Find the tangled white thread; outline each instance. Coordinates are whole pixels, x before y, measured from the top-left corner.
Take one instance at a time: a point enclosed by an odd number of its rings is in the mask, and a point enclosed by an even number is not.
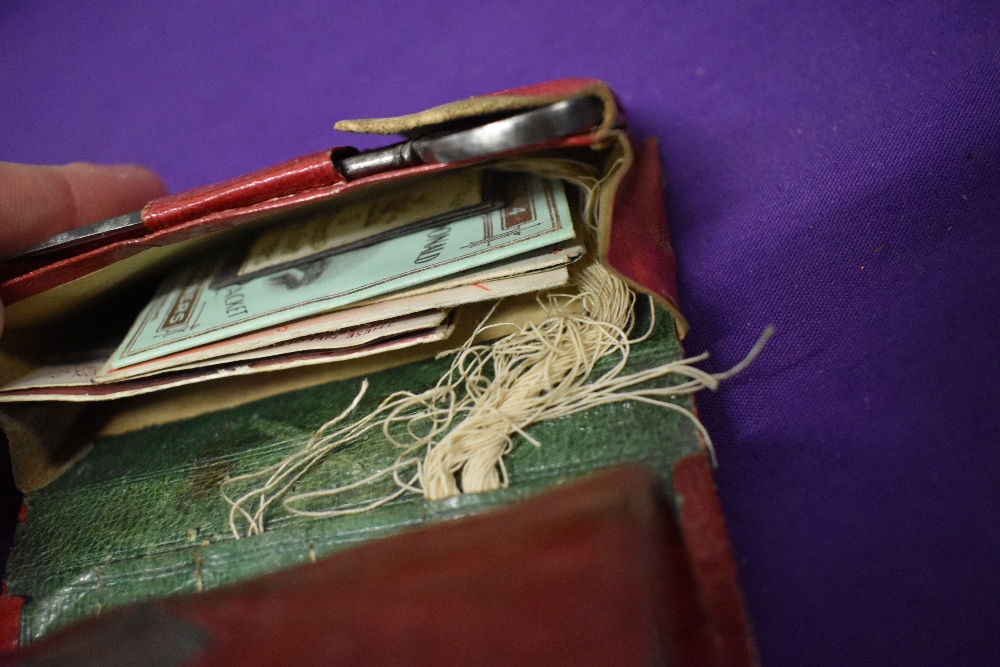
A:
[[[613,402],[636,401],[672,410],[690,419],[702,436],[714,463],[715,455],[710,436],[692,412],[669,399],[717,387],[719,382],[741,371],[756,357],[774,330],[769,327],[740,364],[723,373],[708,373],[693,366],[708,357],[707,353],[624,375],[631,347],[651,335],[653,323],[644,334],[632,340],[635,296],[621,280],[592,260],[574,272],[579,295],[549,295],[544,303],[545,317],[491,343],[474,345],[474,337],[490,327],[510,324],[481,325],[456,353],[449,369],[433,388],[416,394],[402,390],[387,397],[373,412],[345,426],[339,426],[356,408],[369,386],[366,379],[349,407],[318,429],[302,448],[275,465],[224,480],[221,492],[230,506],[229,524],[234,537],[262,533],[268,509],[277,501],[292,515],[330,517],[368,511],[408,493],[418,493],[430,500],[506,487],[509,481],[503,458],[512,451],[518,434],[534,446],[542,445],[525,430],[535,423],[569,415]],[[331,453],[359,440],[365,433],[380,428],[386,441],[400,451],[395,463],[364,478],[335,488],[290,494],[297,482]],[[319,502],[382,480],[391,475],[396,489],[360,506],[316,508]],[[597,363],[610,355],[618,355],[615,364],[594,378]],[[642,386],[672,374],[682,381],[668,386]],[[228,492],[234,487],[245,489],[235,496]]]

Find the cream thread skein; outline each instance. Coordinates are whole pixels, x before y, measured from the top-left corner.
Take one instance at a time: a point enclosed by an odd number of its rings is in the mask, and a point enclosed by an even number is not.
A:
[[[451,366],[434,387],[421,393],[399,392],[390,395],[373,412],[345,426],[339,426],[355,409],[368,388],[366,379],[350,407],[318,429],[302,448],[274,466],[224,480],[221,490],[230,507],[229,526],[235,538],[262,533],[268,509],[278,500],[290,514],[313,517],[331,517],[368,511],[410,492],[431,500],[507,487],[508,479],[503,459],[514,447],[517,434],[536,447],[542,445],[525,431],[530,425],[614,402],[637,401],[675,411],[690,419],[702,436],[714,463],[714,451],[710,436],[694,414],[668,399],[718,387],[719,382],[743,370],[759,353],[773,331],[769,326],[741,363],[723,373],[710,374],[692,365],[708,358],[707,353],[624,375],[631,347],[647,338],[653,327],[636,339],[629,339],[634,323],[635,294],[620,280],[596,262],[586,260],[573,272],[579,295],[549,295],[544,305],[546,316],[540,323],[527,325],[493,343],[474,345],[471,338],[456,353]],[[394,464],[357,481],[335,488],[292,494],[295,484],[324,458],[378,427],[387,441],[400,452]],[[394,480],[395,490],[360,506],[314,509],[316,503],[389,477]],[[611,354],[619,357],[612,367],[594,378],[596,363]],[[682,380],[670,386],[640,386],[671,374]],[[233,496],[228,491],[235,485],[253,487]],[[403,425],[406,436],[398,437],[399,425]]]

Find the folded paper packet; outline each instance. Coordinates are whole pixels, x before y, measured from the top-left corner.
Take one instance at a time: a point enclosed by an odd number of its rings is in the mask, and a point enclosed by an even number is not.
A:
[[[725,619],[726,642],[752,657],[752,645],[701,432],[682,412],[694,409],[689,394],[670,398],[680,410],[666,410],[639,400],[610,402],[515,432],[499,472],[505,488],[430,501],[411,491],[382,502],[396,488],[386,475],[331,502],[343,511],[372,505],[371,511],[318,520],[277,506],[249,539],[235,540],[234,515],[219,495],[219,484],[290,457],[320,425],[352,404],[358,417],[377,410],[382,399],[396,391],[422,392],[448,372],[450,360],[432,357],[461,346],[467,337],[494,338],[546,316],[532,295],[502,302],[488,320],[508,325],[484,332],[479,323],[491,311],[480,304],[461,308],[450,340],[363,359],[277,371],[248,380],[232,378],[89,406],[41,403],[0,405],[0,420],[9,438],[16,482],[26,494],[27,517],[16,537],[7,577],[10,594],[26,599],[19,621],[21,642],[31,642],[69,621],[131,602],[228,585],[406,528],[486,510],[604,467],[631,461],[651,466],[669,491],[699,496],[677,516],[704,614]],[[341,148],[299,158],[238,179],[153,201],[142,212],[149,231],[138,237],[92,247],[7,278],[0,287],[8,318],[3,347],[3,382],[25,375],[52,349],[73,344],[65,322],[86,322],[116,303],[143,305],[158,278],[193,254],[204,254],[251,229],[257,233],[314,207],[435,179],[456,170],[484,168],[559,179],[580,191],[589,260],[640,295],[629,321],[649,335],[636,345],[622,372],[636,373],[682,359],[679,342],[687,326],[677,307],[674,258],[666,228],[656,140],[634,144],[624,127],[624,116],[608,86],[596,80],[566,79],[457,102],[399,118],[341,122],[337,129],[418,137],[575,97],[591,96],[603,105],[603,121],[590,131],[471,162],[411,167],[347,182],[332,165]],[[313,476],[301,479],[296,490],[307,494],[350,485],[373,471],[394,469],[397,453],[379,433],[371,430],[312,466]],[[676,384],[677,376],[658,376],[641,386]],[[596,374],[611,373],[616,360],[597,360]],[[77,461],[75,473],[55,479]],[[356,396],[363,377],[369,393]]]

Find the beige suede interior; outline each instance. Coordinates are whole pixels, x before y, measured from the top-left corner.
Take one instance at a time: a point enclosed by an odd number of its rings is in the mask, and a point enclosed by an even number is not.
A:
[[[349,120],[341,120],[334,125],[335,129],[348,132],[368,134],[393,134],[412,135],[429,131],[456,121],[506,112],[511,112],[549,105],[566,99],[589,96],[599,97],[604,106],[604,119],[597,131],[599,142],[616,125],[618,113],[616,101],[609,87],[604,84],[594,84],[572,95],[530,96],[510,96],[504,95],[475,97],[446,104],[423,111],[396,117]]]

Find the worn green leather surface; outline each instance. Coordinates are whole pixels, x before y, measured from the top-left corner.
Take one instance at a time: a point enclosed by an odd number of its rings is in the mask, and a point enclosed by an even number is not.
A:
[[[529,433],[544,445],[538,449],[522,439],[508,459],[510,489],[430,503],[411,493],[370,512],[330,519],[308,519],[275,512],[264,534],[235,541],[228,529],[228,507],[219,495],[219,482],[228,474],[240,474],[280,460],[300,446],[316,427],[345,408],[357,393],[360,378],[301,390],[207,415],[96,441],[94,449],[81,463],[47,487],[27,496],[28,519],[18,530],[7,570],[9,592],[26,599],[22,614],[22,642],[27,643],[79,617],[128,602],[213,587],[296,564],[350,545],[420,524],[469,514],[537,492],[548,486],[620,462],[644,462],[661,472],[668,487],[671,464],[701,447],[693,425],[678,413],[634,402],[618,403],[532,427]],[[304,491],[364,477],[394,461],[396,454],[376,432],[330,457],[296,487]],[[364,414],[391,392],[404,388],[418,392],[433,385],[450,361],[446,359],[418,363],[368,376],[372,385],[356,414]],[[680,358],[681,352],[669,315],[659,309],[652,339],[634,347],[629,367],[636,370]],[[345,505],[382,495],[392,481],[342,500]],[[690,408],[687,398],[677,401]]]

